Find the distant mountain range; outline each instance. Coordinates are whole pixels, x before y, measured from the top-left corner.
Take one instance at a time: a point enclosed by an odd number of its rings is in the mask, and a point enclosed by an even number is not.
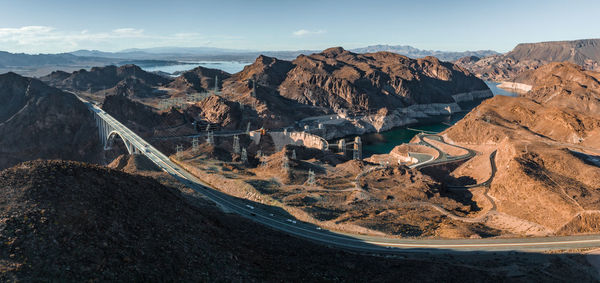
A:
[[[228,49],[205,47],[155,47],[157,48],[134,49],[128,49],[117,52],[105,52],[94,50],[80,50],[69,53],[78,56],[129,59],[141,59],[180,60],[209,60],[213,59],[228,60],[252,61],[260,55],[264,55],[281,59],[293,59],[301,54],[308,55],[321,52],[321,50],[272,51],[260,51]],[[428,56],[433,56],[444,61],[453,61],[466,56],[473,56],[482,57],[501,54],[491,50],[467,51],[462,52],[446,51],[423,50],[406,45],[373,45],[361,48],[350,49],[350,51],[357,53],[370,53],[382,51],[386,51],[400,54],[413,58],[420,58]]]
[[[446,51],[424,50],[405,45],[374,45],[366,47],[351,49],[352,52],[359,53],[370,53],[382,51],[397,53],[412,58],[420,58],[428,56],[433,56],[443,61],[453,61],[463,57],[470,56],[483,57],[501,54],[495,51],[491,50],[463,51],[463,52]]]
[[[108,52],[96,50],[79,50],[67,53],[53,54],[18,54],[0,51],[0,74],[10,71],[29,76],[42,76],[56,70],[71,71],[82,69],[88,69],[95,66],[134,64],[141,66],[148,65],[165,65],[176,64],[180,61],[238,61],[251,63],[260,55],[278,58],[284,60],[292,60],[301,54],[308,55],[322,52],[320,50],[270,51],[259,51],[236,49],[229,49],[209,47],[154,47],[156,48],[128,49],[116,52]],[[450,52],[423,50],[408,46],[375,45],[351,50],[356,53],[365,53],[383,51],[393,52],[413,58],[419,58],[427,56],[434,56],[444,61],[452,61],[465,56],[476,56],[481,57],[500,53],[488,50],[480,51]]]
[[[68,53],[54,54],[16,54],[0,51],[0,73],[11,71],[24,75],[35,76],[45,75],[55,70],[73,71],[84,68],[88,69],[94,66],[133,64],[142,66],[146,65],[175,64],[182,61],[238,61],[252,63],[258,56],[263,55],[284,60],[293,60],[300,54],[308,55],[322,52],[318,50],[274,51],[259,51],[236,49],[228,49],[209,47],[157,47],[140,49],[128,49],[116,52],[107,52],[95,50],[80,50]],[[547,62],[558,61],[569,61],[583,66],[587,69],[598,69],[600,60],[600,39],[586,39],[582,40],[529,43],[519,44],[511,52],[504,54],[489,50],[465,51],[461,52],[449,51],[425,50],[406,45],[375,45],[349,50],[356,53],[370,53],[382,51],[386,51],[404,55],[411,58],[420,58],[428,56],[434,56],[443,61],[454,61],[487,79],[497,80],[506,79],[512,76],[513,70],[504,70],[504,66],[527,65],[525,69],[534,68]]]
[[[0,51],[0,67],[11,67],[16,66],[20,67],[29,66],[54,65],[59,64],[78,64],[85,61],[106,61],[106,59],[86,57],[78,56],[74,54],[69,53],[51,54],[36,54],[36,55],[20,53],[11,53],[3,51]]]

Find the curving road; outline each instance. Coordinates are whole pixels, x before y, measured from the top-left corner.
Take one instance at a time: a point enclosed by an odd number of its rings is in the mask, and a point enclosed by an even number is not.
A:
[[[262,207],[246,200],[233,197],[211,188],[211,187],[180,167],[159,151],[101,109],[90,103],[86,102],[90,109],[114,128],[120,131],[123,138],[128,140],[146,156],[161,168],[191,188],[202,194],[227,211],[231,211],[256,222],[280,231],[303,238],[331,246],[347,249],[378,253],[423,252],[476,251],[523,250],[571,249],[577,248],[600,247],[600,236],[584,236],[502,239],[465,239],[451,240],[392,238],[349,234],[329,231],[320,228],[312,224],[290,219],[283,214],[275,213],[268,207]],[[437,162],[444,162],[457,161],[452,158],[448,157]]]

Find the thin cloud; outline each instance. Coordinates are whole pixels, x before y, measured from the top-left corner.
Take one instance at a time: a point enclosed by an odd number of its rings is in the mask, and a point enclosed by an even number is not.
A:
[[[146,47],[166,45],[170,45],[192,46],[206,43],[212,40],[219,42],[224,41],[228,42],[241,40],[239,38],[233,37],[225,38],[222,36],[208,38],[198,33],[192,32],[184,32],[165,35],[149,34],[142,29],[127,27],[119,28],[103,32],[93,32],[85,29],[73,31],[60,30],[49,26],[25,26],[16,28],[0,28],[0,50],[12,52],[42,53],[46,52],[69,51],[77,49],[94,49],[101,45],[103,50],[118,50],[135,47]],[[122,43],[129,42],[126,46]]]
[[[313,31],[304,29],[300,29],[300,30],[295,31],[294,30],[293,35],[298,37],[314,35],[323,34],[327,32],[324,30],[315,30]]]
[[[143,29],[127,28],[121,28],[117,29],[114,29],[112,32],[116,35],[123,36],[136,37],[143,36],[144,31]]]

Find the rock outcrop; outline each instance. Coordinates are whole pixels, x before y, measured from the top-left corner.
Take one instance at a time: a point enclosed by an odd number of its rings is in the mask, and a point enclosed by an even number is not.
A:
[[[525,72],[515,78],[515,82],[531,86],[531,90],[523,95],[530,98],[543,105],[567,108],[592,115],[600,115],[600,72],[588,71],[581,66],[570,63],[550,63],[539,68],[534,71]]]
[[[53,158],[95,162],[101,162],[101,149],[93,116],[84,104],[73,95],[46,85],[38,80],[24,77],[11,73],[0,75],[0,168],[5,168],[23,161],[41,158]]]

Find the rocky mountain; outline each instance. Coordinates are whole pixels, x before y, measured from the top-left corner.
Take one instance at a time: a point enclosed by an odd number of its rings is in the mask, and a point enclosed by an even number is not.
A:
[[[147,72],[135,65],[125,65],[118,67],[112,65],[104,67],[95,67],[88,71],[84,69],[74,72],[70,74],[62,71],[56,71],[48,75],[41,78],[41,80],[53,86],[63,89],[77,91],[81,91],[93,93],[98,92],[115,93],[125,95],[134,95],[139,94],[143,96],[151,95],[148,92],[159,86],[164,86],[171,82],[171,79],[155,74]]]
[[[483,97],[492,96],[485,83],[465,70],[450,63],[440,61],[433,57],[415,59],[389,52],[358,54],[337,47],[307,56],[301,55],[291,62],[266,56],[259,56],[253,64],[246,66],[243,70],[223,82],[223,98],[254,107],[259,116],[265,120],[282,122],[281,126],[306,117],[336,113],[349,114],[354,115],[371,111],[376,112],[384,108],[391,112],[396,109],[419,104],[432,104],[457,103],[457,94],[474,93]]]
[[[531,90],[523,95],[537,102],[546,106],[551,106],[567,108],[591,115],[600,115],[600,72],[589,71],[578,65],[566,62],[568,63],[551,63],[538,68],[538,69],[522,73],[515,78],[514,82],[531,86]]]
[[[495,161],[497,170],[488,194],[495,200],[498,212],[510,215],[534,224],[535,228],[549,234],[598,233],[600,227],[594,224],[600,204],[600,167],[596,160],[600,160],[600,118],[598,110],[598,77],[600,73],[589,71],[571,63],[551,63],[535,70],[523,73],[517,77],[519,81],[533,84],[533,88],[521,97],[497,96],[484,102],[473,110],[463,119],[443,133],[451,140],[466,147],[497,150]],[[462,168],[477,168],[469,162]]]
[[[219,89],[223,86],[223,81],[231,76],[230,74],[221,70],[215,69],[205,68],[200,66],[188,71],[184,72],[180,75],[172,82],[168,85],[171,87],[188,93],[197,92],[205,92],[209,90],[214,90],[215,86],[215,80],[216,78]]]
[[[455,63],[466,68],[484,80],[503,81],[510,81],[523,72],[537,68],[551,62],[570,62],[581,66],[588,70],[600,71],[600,39],[586,39],[582,40],[542,42],[538,43],[526,43],[517,45],[513,50],[505,54],[488,56],[475,61],[473,57],[459,59]]]
[[[451,95],[455,94],[483,90],[487,90],[487,86],[480,80],[466,71],[450,63],[441,62],[437,58],[429,57],[418,59],[411,59],[404,56],[388,52],[382,52],[362,54],[353,53],[340,48],[331,48],[322,52],[308,56],[300,56],[292,62],[295,67],[287,73],[286,79],[279,88],[281,95],[298,101],[302,103],[328,107],[335,109],[342,108],[356,110],[403,107],[415,104],[441,103],[456,102]]]
[[[0,137],[0,168],[5,168],[22,161],[40,158],[52,158],[99,162],[101,150],[93,117],[85,105],[73,95],[46,85],[39,80],[23,77],[13,73],[0,75]]]
[[[101,102],[106,95],[122,95],[156,107],[156,98],[177,97],[194,92],[201,92],[213,89],[215,77],[220,77],[221,98],[195,105],[201,111],[192,110],[194,119],[199,118],[228,129],[241,127],[250,122],[252,127],[278,128],[291,125],[305,118],[332,114],[336,115],[368,117],[363,122],[346,122],[338,128],[349,128],[348,132],[331,131],[331,135],[348,135],[356,131],[362,132],[375,131],[415,122],[417,118],[445,115],[460,110],[459,102],[483,99],[492,95],[485,83],[465,70],[448,62],[443,62],[433,57],[413,59],[395,53],[385,52],[358,54],[337,47],[307,56],[301,55],[291,62],[261,55],[255,61],[236,74],[230,75],[222,71],[200,67],[182,74],[174,80],[145,72],[133,65],[115,67],[93,68],[90,72],[83,70],[70,74],[63,72],[55,72],[42,79],[53,85],[65,89],[90,93],[91,99]],[[243,113],[233,115],[221,112],[239,108]]]
[[[256,282],[294,281],[300,278],[309,281],[395,281],[399,278],[417,282],[424,280],[474,282],[489,280],[506,281],[514,278],[515,271],[524,280],[550,280],[564,276],[577,281],[592,281],[594,277],[588,264],[568,264],[564,255],[507,253],[454,255],[409,253],[398,256],[386,255],[371,255],[334,249],[280,233],[233,214],[224,214],[217,207],[184,188],[165,186],[151,178],[102,167],[73,162],[55,161],[27,162],[0,172],[0,261],[0,281],[235,281]],[[569,255],[568,261],[586,262],[580,255]]]
[[[470,56],[483,57],[501,54],[492,50],[484,50],[470,51],[458,52],[446,51],[424,50],[405,45],[372,45],[367,47],[351,49],[350,51],[358,53],[373,53],[382,51],[396,53],[412,58],[420,58],[429,56],[433,56],[443,61],[454,61],[460,58]]]

